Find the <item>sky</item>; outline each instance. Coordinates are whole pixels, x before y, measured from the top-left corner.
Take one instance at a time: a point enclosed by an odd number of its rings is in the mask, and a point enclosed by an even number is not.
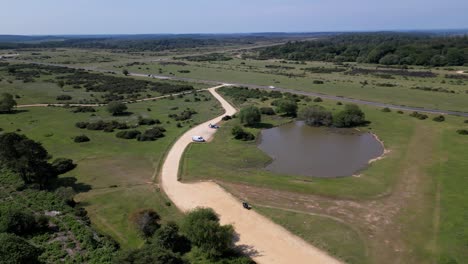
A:
[[[33,35],[72,34],[139,34],[162,33],[233,33],[256,32],[303,32],[348,31],[407,30],[442,29],[468,29],[468,0],[261,0],[93,0],[0,0],[0,34]]]

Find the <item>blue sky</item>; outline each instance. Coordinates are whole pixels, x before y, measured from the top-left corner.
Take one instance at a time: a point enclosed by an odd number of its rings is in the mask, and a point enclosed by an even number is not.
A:
[[[123,33],[132,34],[155,33],[222,33],[245,32],[295,32],[385,30],[406,29],[431,29],[468,28],[468,0],[308,0],[166,0],[162,1],[156,0],[0,0],[0,34],[114,34]]]

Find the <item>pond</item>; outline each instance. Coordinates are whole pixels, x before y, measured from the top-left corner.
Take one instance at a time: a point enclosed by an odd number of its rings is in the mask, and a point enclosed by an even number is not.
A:
[[[351,176],[366,168],[371,160],[381,156],[384,152],[384,148],[380,141],[371,133],[364,132],[360,132],[354,129],[321,128],[311,127],[304,124],[304,122],[298,121],[262,131],[258,147],[273,159],[271,163],[266,166],[266,169],[276,173],[318,177],[338,177]]]

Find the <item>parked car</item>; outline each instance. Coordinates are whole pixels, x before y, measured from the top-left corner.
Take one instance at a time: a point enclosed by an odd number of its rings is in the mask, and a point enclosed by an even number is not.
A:
[[[197,142],[205,142],[205,139],[201,136],[193,136],[192,139],[192,141]]]
[[[269,86],[268,88],[273,89],[277,88],[274,86]]]
[[[243,202],[242,204],[245,209],[250,210],[252,208],[247,202]]]
[[[210,122],[209,126],[210,128],[217,129],[219,128],[219,126],[215,124],[211,124]]]

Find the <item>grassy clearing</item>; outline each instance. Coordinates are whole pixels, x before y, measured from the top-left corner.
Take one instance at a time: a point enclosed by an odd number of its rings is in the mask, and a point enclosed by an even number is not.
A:
[[[281,225],[290,231],[296,234],[308,242],[348,263],[358,263],[362,264],[369,263],[366,253],[366,248],[365,241],[361,238],[359,233],[343,223],[327,217],[293,212],[277,209],[263,207],[259,207],[255,210],[270,218],[275,222]]]
[[[304,72],[303,68],[316,67],[335,68],[335,64],[323,62],[308,62],[304,65],[286,64],[273,60],[263,61],[234,59],[226,62],[198,62],[182,61],[188,65],[162,64],[158,62],[149,62],[143,66],[128,66],[129,71],[136,72],[169,75],[199,79],[216,80],[228,82],[245,83],[263,85],[273,85],[298,90],[315,92],[393,104],[462,111],[468,111],[467,100],[468,102],[468,86],[466,81],[444,78],[446,74],[453,74],[453,70],[437,69],[430,70],[440,75],[434,78],[428,78],[393,76],[389,79],[371,75],[346,75],[342,72],[336,73],[316,73]],[[437,88],[441,87],[454,91],[454,93],[434,92],[410,89],[415,87],[428,87]],[[292,67],[292,69],[276,69],[266,68],[267,65],[283,66]],[[356,65],[360,68],[375,69],[375,65]],[[325,84],[314,84],[314,80],[321,80]],[[428,71],[422,68],[415,69]],[[362,85],[366,81],[368,85]],[[392,87],[386,87],[388,83]]]
[[[97,228],[106,232],[116,239],[126,248],[133,248],[139,246],[142,242],[138,237],[134,229],[129,224],[127,215],[136,209],[148,207],[153,208],[165,219],[177,219],[179,213],[175,207],[166,205],[167,200],[152,182],[154,171],[159,165],[166,151],[173,141],[192,125],[209,119],[219,114],[221,110],[217,100],[194,102],[193,95],[186,95],[185,98],[165,99],[152,102],[137,103],[128,105],[129,109],[133,114],[129,116],[112,117],[104,108],[98,108],[94,117],[88,113],[71,113],[71,109],[53,107],[24,109],[27,111],[8,115],[0,115],[0,127],[7,131],[18,131],[25,134],[29,137],[42,143],[54,157],[64,157],[71,158],[78,163],[78,167],[69,174],[79,179],[75,186],[81,191],[76,198],[90,213],[91,219]],[[114,133],[106,133],[102,131],[82,130],[74,126],[77,121],[116,120],[134,125],[137,121],[137,116],[160,119],[161,125],[167,129],[166,137],[150,142],[141,142],[116,138]],[[199,112],[193,118],[193,122],[187,123],[182,122],[182,127],[178,128],[175,121],[167,116],[170,114],[176,114],[189,107]],[[87,135],[92,141],[79,144],[73,142],[73,137],[81,134]],[[201,92],[205,97],[212,98],[208,92]],[[143,131],[149,127],[143,126],[136,129]],[[170,110],[177,106],[178,110]],[[190,103],[184,100],[190,98]]]

